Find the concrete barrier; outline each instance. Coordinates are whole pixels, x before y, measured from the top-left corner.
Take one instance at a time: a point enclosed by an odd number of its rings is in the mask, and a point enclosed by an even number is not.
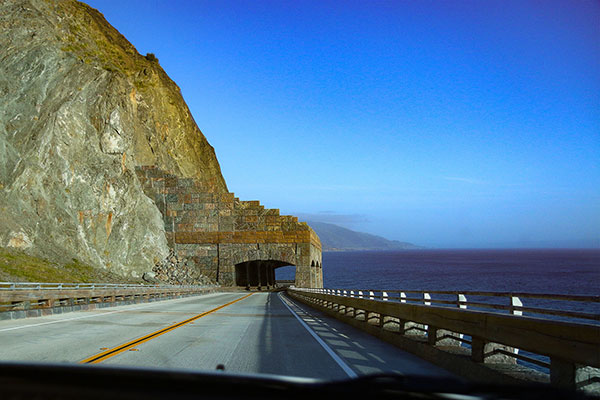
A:
[[[600,326],[583,323],[576,323],[522,316],[517,313],[506,314],[466,309],[466,296],[459,294],[456,308],[438,306],[427,304],[433,301],[429,295],[421,297],[421,304],[408,304],[404,293],[395,301],[390,301],[389,290],[377,300],[361,297],[349,297],[333,295],[318,289],[288,289],[289,295],[336,318],[465,377],[476,380],[499,383],[518,383],[524,380],[548,381],[553,385],[575,389],[582,386],[580,371],[600,368]],[[549,369],[549,375],[517,364],[517,359],[545,366]],[[550,364],[518,353],[517,348],[550,358]],[[521,302],[513,299],[510,306],[519,312],[523,309]]]

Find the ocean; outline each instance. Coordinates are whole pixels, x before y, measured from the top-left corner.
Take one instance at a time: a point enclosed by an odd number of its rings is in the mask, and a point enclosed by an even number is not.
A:
[[[600,249],[514,249],[470,250],[451,250],[362,251],[348,252],[323,252],[324,288],[361,290],[470,291],[517,292],[572,295],[600,296]],[[524,307],[537,307],[600,314],[600,303],[559,302],[550,300],[523,298]],[[277,272],[277,279],[293,279],[295,267],[287,267]],[[482,298],[469,296],[468,300],[488,302]],[[549,316],[554,319],[569,320],[571,318]]]
[[[401,290],[454,290],[543,293],[553,294],[588,295],[600,295],[600,249],[518,249],[466,250],[455,250],[362,251],[350,252],[323,252],[324,287],[329,288],[378,289]]]

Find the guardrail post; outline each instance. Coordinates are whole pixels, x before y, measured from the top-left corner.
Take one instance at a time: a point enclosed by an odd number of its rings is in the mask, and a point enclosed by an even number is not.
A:
[[[424,304],[425,305],[430,306],[431,304],[431,297],[429,293],[424,292],[423,294]]]
[[[407,326],[408,321],[402,319],[398,319],[398,333],[402,335],[406,334]]]
[[[406,303],[407,301],[407,297],[405,293],[404,292],[400,292],[400,300],[401,298],[400,302],[402,303]]]
[[[510,310],[511,314],[519,316],[522,316],[523,314],[522,310],[516,308],[519,308],[523,306],[523,304],[519,298],[515,296],[511,296],[511,303]]]
[[[576,389],[576,365],[572,362],[561,360],[555,357],[551,357],[550,364],[550,379],[551,385],[564,388],[572,389]]]
[[[352,297],[353,299],[354,295],[355,295],[353,290],[351,290],[350,293],[350,297]]]
[[[471,360],[478,363],[483,363],[485,359],[485,346],[486,342],[482,338],[476,337],[472,337],[471,348]]]
[[[457,294],[457,305],[459,309],[467,309],[467,299],[465,295],[463,294]],[[458,341],[453,341],[453,344],[460,346],[462,345],[462,342]],[[464,334],[462,333],[458,333],[458,337],[462,339],[464,338]]]
[[[378,325],[382,329],[385,323],[385,315],[384,315],[380,313],[379,312]]]
[[[519,308],[523,306],[523,304],[519,298],[515,296],[511,296],[511,308],[510,310],[513,315],[521,316],[523,315],[523,311],[515,308]],[[518,348],[512,348],[512,351],[516,354],[520,353]]]
[[[387,292],[383,291],[385,292],[382,292],[382,295],[383,301],[388,301],[388,296]]]
[[[467,303],[466,305],[467,300],[466,296],[463,294],[458,294],[457,297],[457,304],[458,308],[463,309],[467,309]]]
[[[366,320],[365,311],[360,309],[359,308],[358,313],[356,308],[354,308],[353,311],[353,317],[358,320],[362,320],[360,321]],[[362,291],[358,291],[358,298],[363,298],[363,293]]]
[[[427,328],[427,336],[428,344],[434,346],[435,346],[437,342],[437,338],[438,330],[437,328],[430,325]]]

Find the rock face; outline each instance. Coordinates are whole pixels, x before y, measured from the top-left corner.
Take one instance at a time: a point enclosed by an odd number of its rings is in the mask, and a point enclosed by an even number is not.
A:
[[[280,216],[277,209],[266,210],[258,201],[241,201],[228,191],[213,149],[196,125],[175,83],[170,80],[153,55],[142,56],[94,9],[72,0],[2,0],[0,6],[0,247],[19,248],[32,255],[64,263],[74,259],[121,275],[174,284],[203,284],[210,280],[224,285],[271,286],[275,283],[275,268],[295,264],[297,286],[322,286],[321,245],[318,237],[309,226],[290,216]]]
[[[200,181],[216,193],[227,191],[214,151],[196,125],[175,83],[171,81],[153,56],[144,57],[95,10],[76,1],[3,0],[0,4],[0,246],[24,249],[31,254],[59,261],[75,258],[88,264],[105,268],[122,275],[140,277],[169,256],[169,248],[165,234],[163,216],[152,200],[144,194],[135,172],[136,165],[155,165],[183,177]]]

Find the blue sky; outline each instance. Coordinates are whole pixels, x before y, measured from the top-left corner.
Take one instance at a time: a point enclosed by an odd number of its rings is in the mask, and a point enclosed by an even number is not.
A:
[[[475,1],[137,1],[87,0],[142,53],[154,52],[165,70],[179,86],[201,130],[215,148],[228,188],[244,200],[260,199],[267,207],[280,208],[283,213],[329,222],[394,239],[436,247],[559,246],[600,246],[600,2],[583,0],[561,1],[491,0]]]

